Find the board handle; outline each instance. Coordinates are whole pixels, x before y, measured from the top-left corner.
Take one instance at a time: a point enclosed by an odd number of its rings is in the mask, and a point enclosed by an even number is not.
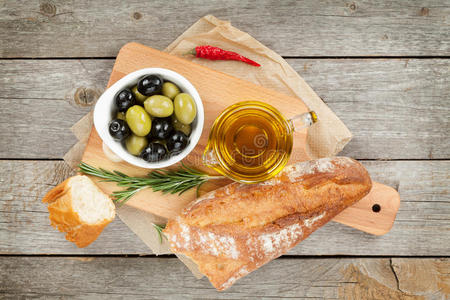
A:
[[[332,220],[368,233],[376,235],[383,235],[390,231],[394,223],[400,204],[400,197],[398,192],[391,187],[374,181],[372,188],[368,195],[353,205],[343,211]]]

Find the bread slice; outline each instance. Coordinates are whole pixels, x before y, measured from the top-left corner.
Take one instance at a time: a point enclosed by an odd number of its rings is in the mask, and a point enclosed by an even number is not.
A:
[[[111,199],[96,186],[93,181],[86,176],[82,175],[78,175],[69,178],[48,192],[42,201],[48,203],[49,217],[52,226],[62,232],[66,232],[66,239],[74,243],[81,248],[87,246],[95,240],[106,226],[115,218],[115,207]]]

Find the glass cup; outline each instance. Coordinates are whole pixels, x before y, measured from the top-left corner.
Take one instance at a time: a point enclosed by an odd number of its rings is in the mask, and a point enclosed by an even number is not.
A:
[[[207,144],[202,157],[204,164],[230,179],[244,183],[257,183],[271,178],[280,172],[289,160],[293,144],[293,132],[302,130],[317,122],[317,115],[312,111],[297,115],[289,119],[284,118],[278,110],[269,104],[257,101],[244,101],[232,105],[224,110],[215,121],[212,127]]]

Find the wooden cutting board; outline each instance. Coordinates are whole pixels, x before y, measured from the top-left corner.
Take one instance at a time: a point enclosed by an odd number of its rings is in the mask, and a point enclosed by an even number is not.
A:
[[[211,126],[215,119],[225,108],[234,103],[246,100],[256,100],[269,103],[281,111],[288,118],[309,110],[300,99],[288,96],[185,60],[136,43],[130,43],[123,46],[118,55],[109,80],[108,87],[127,74],[143,68],[154,67],[167,68],[183,75],[196,87],[202,99],[205,111],[205,121],[203,133],[198,144],[192,153],[182,161],[186,164],[210,172],[210,170],[201,164],[201,155],[206,144]],[[334,220],[366,232],[378,235],[388,232],[392,226],[399,206],[400,200],[398,193],[394,189],[376,182],[371,192],[363,199],[337,216]],[[196,198],[195,191],[191,190],[181,195],[166,195],[147,189],[139,192],[125,204],[165,218],[170,218],[176,215],[190,202]],[[96,167],[100,167],[109,170],[117,170],[132,176],[145,176],[150,170],[135,167],[125,162],[115,163],[106,158],[102,149],[102,142],[94,127],[88,141],[82,161]],[[310,159],[305,149],[307,131],[303,131],[294,134],[294,147],[289,164]],[[201,193],[215,189],[232,182],[228,180],[214,180],[202,186]],[[97,178],[93,178],[104,192],[109,193],[119,189],[114,183],[100,182]]]

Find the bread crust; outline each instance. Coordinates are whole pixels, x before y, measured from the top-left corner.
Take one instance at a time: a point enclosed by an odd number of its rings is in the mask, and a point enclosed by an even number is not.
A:
[[[96,240],[102,231],[114,218],[106,220],[96,224],[87,224],[81,220],[77,212],[72,209],[72,197],[71,190],[68,184],[73,177],[67,179],[55,187],[46,194],[41,202],[48,203],[49,218],[52,226],[61,232],[65,232],[67,240],[76,244],[80,248],[86,247],[91,243]]]
[[[172,252],[186,255],[198,265],[200,272],[206,275],[216,289],[223,290],[232,285],[235,281],[268,262],[285,253],[333,218],[343,210],[368,194],[372,185],[369,174],[361,164],[351,158],[337,157],[310,161],[289,166],[274,178],[263,183],[251,185],[234,183],[207,194],[185,208],[179,216],[169,221],[164,232],[168,238]]]

